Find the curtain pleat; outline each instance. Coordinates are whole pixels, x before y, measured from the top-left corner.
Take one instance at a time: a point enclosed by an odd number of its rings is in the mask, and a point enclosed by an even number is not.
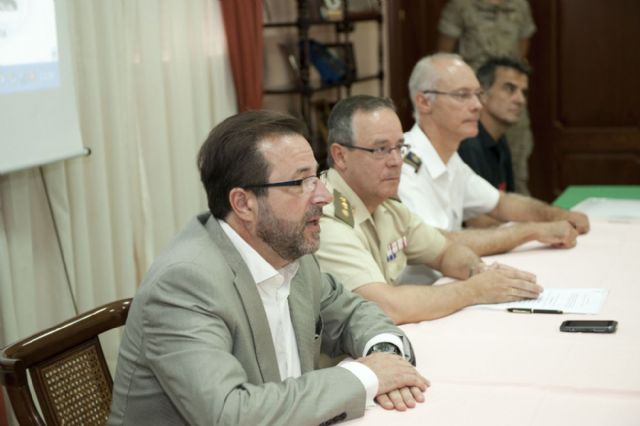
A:
[[[263,59],[263,0],[221,0],[224,21],[224,25],[229,47],[229,55],[233,72],[239,111],[260,109],[262,105]]]

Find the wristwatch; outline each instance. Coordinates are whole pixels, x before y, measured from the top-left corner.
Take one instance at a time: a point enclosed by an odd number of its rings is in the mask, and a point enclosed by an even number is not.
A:
[[[395,345],[389,342],[380,342],[375,344],[368,350],[367,355],[377,352],[388,353],[393,353],[399,355],[403,355],[399,348]],[[416,366],[416,362],[410,342],[405,338],[403,337],[404,342],[405,346],[405,353],[404,358],[408,361],[414,366]]]
[[[394,353],[401,356],[401,352],[399,348],[395,345],[391,343],[387,342],[381,342],[373,345],[369,350],[367,354],[368,355],[369,355],[376,352],[389,353]]]

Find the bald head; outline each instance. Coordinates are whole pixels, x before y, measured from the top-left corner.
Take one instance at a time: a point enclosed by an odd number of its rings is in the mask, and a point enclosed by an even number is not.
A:
[[[409,86],[411,91],[416,121],[444,160],[447,161],[463,139],[477,135],[479,114],[482,107],[479,98],[481,94],[480,85],[473,70],[457,55],[440,53],[421,59],[415,66],[410,79]]]

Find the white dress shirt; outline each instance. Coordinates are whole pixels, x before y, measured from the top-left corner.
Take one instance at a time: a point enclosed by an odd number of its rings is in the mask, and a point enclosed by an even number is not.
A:
[[[411,130],[405,134],[405,143],[410,146],[410,152],[414,159],[414,164],[403,163],[398,195],[405,205],[425,222],[434,227],[447,231],[461,230],[463,221],[489,212],[495,208],[499,200],[499,191],[488,182],[474,172],[459,156],[456,151],[446,164],[444,163],[426,135],[416,123]],[[433,283],[443,275],[425,265],[408,265],[398,279],[399,283]],[[419,165],[415,165],[415,159],[419,160]]]
[[[258,291],[264,306],[272,337],[281,378],[283,380],[290,377],[299,377],[301,373],[300,361],[295,334],[290,315],[288,300],[291,281],[298,269],[298,262],[294,261],[283,268],[277,270],[270,264],[229,225],[224,220],[217,220],[246,264],[257,286]],[[366,402],[368,407],[374,405],[373,400],[378,390],[378,379],[374,372],[364,364],[350,360],[346,360],[338,365],[352,372],[362,383],[366,391]],[[400,337],[392,334],[384,333],[374,337],[366,343],[363,353],[363,357],[373,345],[380,342],[390,342],[397,346],[404,353],[404,348]]]
[[[410,145],[410,152],[419,158],[421,163],[418,168],[403,162],[401,179],[398,191],[399,197],[406,206],[430,225],[447,231],[460,230],[464,220],[487,213],[495,208],[499,200],[499,191],[488,182],[478,175],[455,152],[446,165],[442,160],[428,138],[416,123],[409,132],[405,133],[405,143]]]

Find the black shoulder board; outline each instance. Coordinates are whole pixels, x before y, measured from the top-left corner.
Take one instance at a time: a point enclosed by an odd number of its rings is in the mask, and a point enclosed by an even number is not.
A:
[[[412,167],[414,168],[416,173],[418,172],[422,164],[422,161],[420,157],[414,153],[410,151],[405,155],[404,159],[404,163],[406,163]]]

